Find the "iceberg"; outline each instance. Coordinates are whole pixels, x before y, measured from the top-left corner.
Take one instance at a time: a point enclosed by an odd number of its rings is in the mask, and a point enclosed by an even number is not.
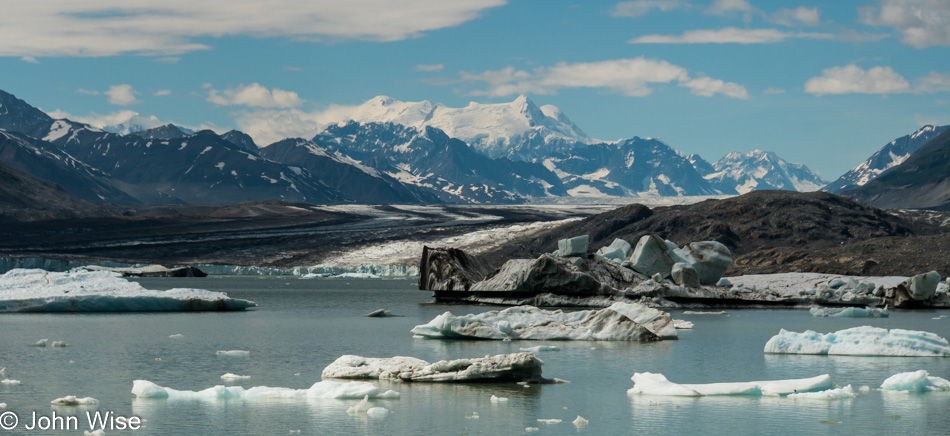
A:
[[[92,405],[98,405],[99,401],[96,399],[91,397],[87,397],[79,398],[75,396],[65,396],[51,401],[51,404],[55,406],[69,406]]]
[[[556,254],[561,257],[565,257],[586,256],[589,242],[589,235],[584,235],[571,238],[559,240],[558,243],[558,249]]]
[[[786,397],[795,399],[818,400],[834,400],[855,398],[859,395],[854,390],[850,384],[842,388],[831,389],[817,392],[806,392],[790,394]]]
[[[107,271],[93,271],[79,270],[68,272],[51,272],[35,269],[14,269],[0,276],[0,312],[113,312],[136,311],[209,311],[242,310],[257,305],[252,301],[231,298],[223,293],[197,289],[178,288],[165,291],[156,291],[143,288],[140,284],[123,279],[118,273]]]
[[[814,317],[832,317],[855,318],[881,318],[890,316],[887,308],[877,308],[869,307],[865,308],[849,307],[813,307],[808,312]]]
[[[895,374],[884,381],[881,387],[882,390],[888,392],[902,392],[906,393],[913,392],[944,391],[950,390],[950,381],[939,377],[929,376],[928,372],[924,370],[918,370],[918,371]]]
[[[240,380],[248,380],[252,377],[251,376],[241,375],[230,373],[226,373],[220,377],[221,379],[226,381],[227,382],[234,382]]]
[[[219,356],[240,357],[249,357],[250,352],[246,350],[225,350],[227,351],[218,350],[215,354]]]
[[[673,321],[668,313],[639,304],[618,302],[604,309],[568,312],[543,310],[532,306],[518,306],[499,311],[491,311],[480,314],[455,316],[450,311],[438,316],[428,323],[414,327],[411,332],[415,335],[431,338],[447,339],[544,340],[647,341],[676,338],[677,334]]]
[[[768,341],[764,349],[765,353],[788,354],[885,356],[915,356],[919,357],[950,356],[950,345],[947,340],[935,334],[927,332],[897,329],[890,330],[867,326],[861,326],[826,334],[821,334],[811,330],[801,333],[787,331],[783,329]]]
[[[635,394],[667,396],[691,396],[689,397],[732,395],[768,396],[784,396],[795,393],[824,391],[834,387],[829,374],[822,375],[810,378],[767,381],[697,384],[679,384],[671,382],[663,374],[645,373],[635,373],[632,378],[634,386],[626,392],[631,395]]]
[[[397,380],[411,382],[517,382],[542,383],[551,382],[541,376],[543,362],[531,353],[519,353],[488,356],[481,358],[461,359],[431,363],[411,357],[373,358],[351,355],[342,356],[322,370],[322,378],[366,379]]]
[[[520,351],[525,352],[530,352],[535,353],[542,352],[555,351],[559,351],[559,347],[555,346],[539,345],[540,346],[520,348]]]
[[[386,416],[389,414],[389,410],[383,407],[372,407],[365,412],[368,417],[377,418],[381,418]]]
[[[2,380],[0,380],[0,384],[7,385],[17,385],[21,383],[19,380],[5,378]]]
[[[300,389],[260,386],[245,389],[239,386],[228,387],[219,385],[199,391],[177,390],[160,386],[152,382],[144,380],[134,380],[131,392],[138,398],[166,399],[175,400],[202,400],[209,401],[234,399],[249,400],[288,399],[361,399],[365,397],[372,399],[394,399],[399,397],[399,393],[391,390],[383,392],[373,384],[365,382],[347,382],[323,381],[315,383],[308,389]]]
[[[585,426],[589,424],[589,420],[586,419],[579,415],[571,422],[573,423],[575,427],[580,428]]]

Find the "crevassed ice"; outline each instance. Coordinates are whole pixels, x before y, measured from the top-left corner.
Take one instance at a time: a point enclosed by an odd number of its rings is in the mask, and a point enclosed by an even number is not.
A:
[[[549,311],[530,306],[520,306],[497,311],[457,316],[448,311],[426,324],[417,326],[410,330],[413,334],[429,338],[452,339],[494,339],[498,340],[515,339],[538,340],[625,340],[635,341],[677,338],[673,321],[668,313],[634,303],[615,303],[605,309],[564,312],[560,310]]]
[[[152,311],[200,311],[241,310],[257,305],[252,301],[230,298],[226,294],[199,289],[178,288],[165,291],[156,291],[143,288],[140,284],[123,279],[118,273],[106,271],[91,271],[49,272],[37,269],[14,269],[0,276],[0,312],[85,312]]]
[[[768,341],[764,349],[766,353],[789,354],[845,355],[882,356],[950,356],[950,343],[945,339],[933,333],[899,329],[886,329],[867,326],[860,326],[826,334],[808,331],[801,333],[787,331],[783,329]]]
[[[144,380],[134,380],[131,393],[140,398],[160,398],[180,400],[204,400],[208,401],[236,399],[248,400],[287,399],[361,399],[365,397],[372,399],[392,399],[399,398],[399,393],[391,390],[383,392],[373,384],[365,382],[349,382],[323,381],[315,383],[308,389],[299,389],[261,386],[248,388],[237,386],[230,387],[219,385],[199,391],[179,390],[160,386],[152,382]]]
[[[669,381],[663,374],[645,372],[633,374],[634,386],[628,390],[628,394],[634,394],[668,396],[709,396],[732,395],[767,396],[783,396],[795,393],[823,391],[834,388],[830,376],[826,374],[810,378],[766,381],[735,382],[700,384],[680,384]]]

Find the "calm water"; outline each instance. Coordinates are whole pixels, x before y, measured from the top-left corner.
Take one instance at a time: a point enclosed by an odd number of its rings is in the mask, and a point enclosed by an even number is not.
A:
[[[545,363],[544,376],[571,380],[570,384],[523,387],[516,385],[450,385],[373,382],[401,392],[401,399],[375,401],[392,412],[384,418],[353,417],[344,411],[356,401],[222,401],[138,400],[129,393],[135,378],[182,390],[199,390],[224,383],[219,376],[229,372],[253,377],[238,385],[306,388],[320,380],[321,369],[344,353],[384,358],[402,354],[432,361],[504,353],[551,342],[445,341],[413,339],[408,330],[447,310],[459,314],[498,309],[484,306],[449,306],[429,304],[429,294],[416,290],[416,281],[341,279],[305,280],[290,278],[208,278],[200,279],[140,279],[148,288],[195,287],[225,291],[233,296],[257,301],[261,307],[248,312],[179,314],[0,314],[0,366],[21,385],[0,385],[0,400],[27,422],[32,410],[49,417],[51,400],[68,395],[98,398],[98,410],[143,417],[148,421],[138,435],[270,434],[283,436],[299,429],[301,434],[525,434],[525,427],[540,427],[538,434],[950,434],[950,394],[888,395],[875,391],[844,401],[809,401],[759,397],[679,398],[626,395],[633,372],[660,372],[676,383],[703,383],[812,377],[828,372],[837,384],[876,387],[894,373],[923,369],[950,380],[950,358],[885,358],[764,355],[763,344],[781,328],[827,332],[860,325],[925,330],[950,338],[950,318],[932,319],[946,312],[895,312],[887,319],[847,319],[813,318],[805,311],[729,311],[728,316],[683,314],[673,311],[675,317],[694,321],[693,331],[681,331],[680,340],[650,344],[572,342],[553,343],[562,350],[538,354]],[[81,434],[86,428],[83,410],[60,407],[59,415],[80,414],[80,431],[21,431],[8,434]],[[66,341],[67,348],[37,348],[30,345],[43,338]],[[362,316],[382,307],[404,317],[375,319]],[[216,350],[250,350],[249,358],[216,356]],[[590,420],[589,426],[578,430],[570,423],[578,414]],[[492,394],[510,398],[508,405],[491,405]],[[545,425],[537,419],[563,419],[561,424]]]

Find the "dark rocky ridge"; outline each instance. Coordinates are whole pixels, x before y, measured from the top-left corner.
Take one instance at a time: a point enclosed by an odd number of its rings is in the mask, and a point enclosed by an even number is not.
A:
[[[755,191],[746,195],[720,200],[709,200],[692,205],[649,208],[635,204],[600,214],[550,230],[536,238],[514,240],[486,261],[496,268],[510,258],[534,258],[557,249],[557,239],[586,234],[591,236],[591,250],[607,245],[616,237],[635,244],[644,234],[655,233],[680,245],[701,240],[717,240],[731,249],[736,261],[726,275],[787,272],[791,271],[862,275],[910,275],[931,270],[950,274],[950,229],[933,224],[933,220],[907,214],[900,216],[835,195],[821,192],[801,193],[786,191]]]

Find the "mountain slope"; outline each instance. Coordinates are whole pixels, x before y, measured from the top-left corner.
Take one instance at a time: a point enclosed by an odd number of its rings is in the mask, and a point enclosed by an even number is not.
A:
[[[822,189],[827,192],[838,193],[862,186],[889,170],[901,164],[915,152],[940,134],[947,130],[950,126],[937,126],[925,125],[914,133],[894,140],[883,147],[862,163]]]
[[[712,165],[713,171],[702,175],[716,188],[724,193],[733,193],[744,194],[754,190],[773,189],[807,192],[818,190],[828,183],[804,165],[787,162],[774,153],[758,150],[754,150],[744,154],[733,151]]]
[[[873,206],[883,208],[950,210],[950,130],[946,130],[915,152],[902,163],[860,187],[842,193],[842,195]]]
[[[71,196],[59,186],[53,183],[36,178],[24,172],[0,162],[0,222],[11,221],[35,221],[55,219],[68,219],[91,216],[108,216],[118,213],[114,206],[90,202]]]

